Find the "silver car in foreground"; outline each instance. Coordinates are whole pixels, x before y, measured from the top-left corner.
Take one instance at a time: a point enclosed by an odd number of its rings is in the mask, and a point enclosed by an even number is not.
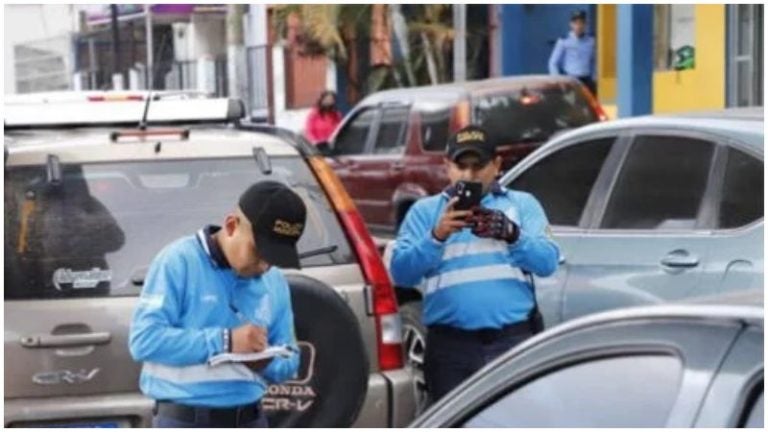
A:
[[[626,309],[584,317],[551,329],[521,344],[480,371],[433,406],[413,423],[411,427],[623,427],[729,428],[734,427],[764,427],[764,312],[761,304],[748,306],[667,305]]]

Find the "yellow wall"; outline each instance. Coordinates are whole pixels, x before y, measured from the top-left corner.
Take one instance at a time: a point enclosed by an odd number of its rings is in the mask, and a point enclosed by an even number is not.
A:
[[[653,112],[657,113],[704,109],[725,108],[725,5],[695,5],[695,68],[691,70],[654,72],[653,81]]]
[[[597,66],[598,94],[601,104],[615,104],[617,83],[616,76],[616,4],[599,4],[597,15]]]

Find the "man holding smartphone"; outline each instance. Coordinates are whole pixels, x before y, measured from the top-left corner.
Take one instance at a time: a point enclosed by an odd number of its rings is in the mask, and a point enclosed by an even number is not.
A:
[[[548,222],[540,203],[530,194],[503,188],[496,182],[501,166],[501,157],[496,155],[496,144],[481,127],[470,125],[460,130],[449,139],[445,163],[451,185],[440,194],[421,199],[410,208],[399,231],[393,252],[390,269],[395,284],[402,287],[418,287],[423,297],[423,320],[428,329],[424,370],[427,388],[432,402],[436,401],[493,359],[534,334],[529,317],[536,306],[533,289],[525,273],[531,273],[544,278],[556,270],[559,253],[557,246],[548,235]]]

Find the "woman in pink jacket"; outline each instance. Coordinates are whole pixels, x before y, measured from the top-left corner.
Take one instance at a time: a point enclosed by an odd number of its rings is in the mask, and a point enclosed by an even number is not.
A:
[[[316,105],[310,112],[307,118],[305,126],[305,136],[311,143],[316,144],[328,141],[335,130],[342,120],[342,115],[336,108],[336,94],[332,91],[324,91],[320,96]]]

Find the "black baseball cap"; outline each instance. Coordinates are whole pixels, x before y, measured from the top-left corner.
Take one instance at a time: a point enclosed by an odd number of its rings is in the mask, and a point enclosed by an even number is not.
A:
[[[496,144],[489,137],[487,133],[483,128],[474,125],[470,125],[463,128],[450,137],[448,142],[446,155],[449,159],[454,162],[463,155],[469,153],[476,153],[484,164],[494,158],[496,154]]]
[[[306,207],[303,201],[297,194],[284,184],[274,181],[262,181],[252,185],[242,194],[239,200],[239,207],[252,225],[254,240],[260,254],[269,264],[284,268],[299,268],[299,259],[296,245],[304,230],[306,222]]]
[[[570,21],[574,21],[579,20],[586,21],[587,16],[585,11],[583,10],[575,10],[571,12],[571,14]]]

